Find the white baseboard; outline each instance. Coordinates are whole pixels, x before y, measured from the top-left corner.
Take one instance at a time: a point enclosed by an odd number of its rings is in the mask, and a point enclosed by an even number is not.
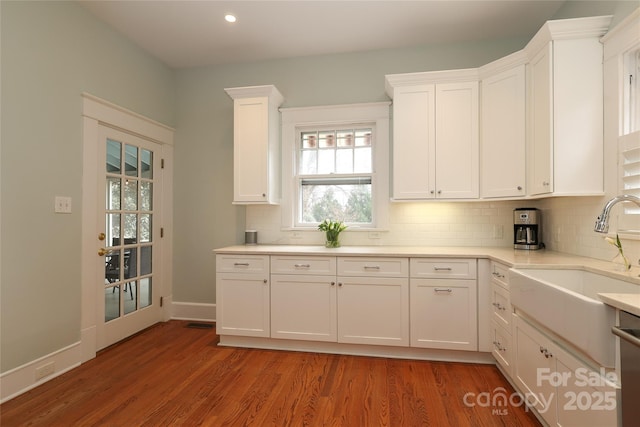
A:
[[[171,319],[213,322],[216,322],[216,304],[193,303],[181,302],[171,302]]]
[[[96,334],[95,325],[81,331],[81,341],[77,342],[59,350],[1,374],[0,379],[0,403],[7,401],[36,387],[80,365],[96,356]],[[172,302],[169,297],[171,319],[212,322],[216,321],[216,304]],[[48,373],[38,379],[35,371],[40,371],[44,368]]]
[[[82,360],[82,342],[78,342],[6,372],[0,375],[0,403],[3,403],[64,373],[80,365]],[[44,368],[48,373],[40,378],[37,378],[37,372]]]
[[[226,346],[248,348],[325,353],[361,356],[393,358],[404,359],[438,361],[489,364],[496,364],[495,360],[491,354],[486,352],[453,350],[432,349],[411,347],[351,344],[332,342],[308,341],[265,338],[239,336],[221,335],[219,345]]]

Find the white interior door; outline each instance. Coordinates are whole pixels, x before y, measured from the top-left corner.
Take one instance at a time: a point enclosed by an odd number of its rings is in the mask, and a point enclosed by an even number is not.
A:
[[[160,220],[162,197],[161,145],[112,128],[100,125],[98,129],[97,166],[96,212],[98,217],[96,235],[97,252],[96,257],[97,314],[96,327],[97,349],[104,348],[162,320],[162,311],[160,307],[161,283],[162,278],[160,257],[161,251]]]

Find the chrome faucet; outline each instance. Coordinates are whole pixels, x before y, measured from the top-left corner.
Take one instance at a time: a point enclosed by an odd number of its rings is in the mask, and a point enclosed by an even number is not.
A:
[[[621,195],[615,197],[607,202],[603,209],[602,213],[598,217],[594,229],[595,232],[603,233],[607,233],[609,228],[609,214],[612,207],[618,203],[627,201],[634,203],[640,207],[640,197],[635,196],[631,195]]]

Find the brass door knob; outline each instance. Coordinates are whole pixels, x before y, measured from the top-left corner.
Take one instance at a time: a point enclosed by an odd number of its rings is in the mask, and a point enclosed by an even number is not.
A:
[[[106,237],[105,233],[99,233],[98,238],[98,240],[103,241],[104,241]]]
[[[112,251],[105,248],[100,248],[98,251],[98,255],[100,256],[104,256],[110,254]]]

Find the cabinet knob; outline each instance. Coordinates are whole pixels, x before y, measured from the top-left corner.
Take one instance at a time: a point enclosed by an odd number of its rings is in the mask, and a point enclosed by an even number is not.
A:
[[[264,193],[262,193],[262,197],[266,197],[266,194]]]
[[[442,192],[442,190],[438,190],[437,193],[437,194],[441,194]]]
[[[269,282],[268,281],[267,279],[263,279],[263,283],[265,284]]]
[[[521,186],[517,186],[517,190],[520,191],[524,188]]]
[[[333,286],[335,286],[335,282],[332,281],[330,285]]]
[[[545,181],[543,181],[542,184],[544,186],[549,186],[550,184],[549,182]]]
[[[338,282],[338,286],[341,287],[343,286],[342,282]]]
[[[435,192],[436,191],[432,190],[431,189],[430,194],[434,194]]]

